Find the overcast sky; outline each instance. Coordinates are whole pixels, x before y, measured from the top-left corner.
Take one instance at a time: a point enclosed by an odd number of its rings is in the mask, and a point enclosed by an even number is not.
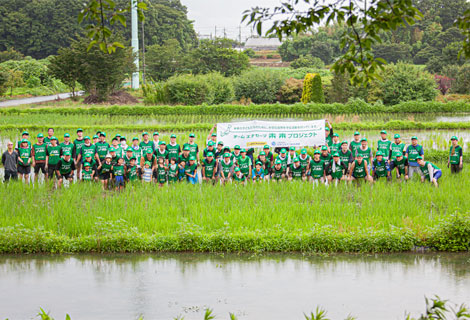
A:
[[[222,37],[224,27],[228,37],[233,38],[238,38],[239,26],[242,25],[242,42],[246,36],[250,36],[251,28],[241,24],[242,14],[245,10],[258,6],[263,7],[273,7],[279,4],[281,0],[180,0],[188,9],[188,18],[194,20],[194,24],[196,32],[205,35],[214,35],[216,25],[217,27],[217,35]]]

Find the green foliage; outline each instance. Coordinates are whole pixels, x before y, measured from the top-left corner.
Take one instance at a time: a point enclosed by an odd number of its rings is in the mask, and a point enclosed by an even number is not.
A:
[[[244,50],[243,53],[250,58],[254,58],[256,54],[254,50],[250,48],[248,48]]]
[[[6,72],[8,76],[5,85],[5,87],[10,88],[10,96],[11,96],[13,92],[13,88],[23,86],[24,84],[23,76],[23,72],[22,71],[13,69],[10,69],[6,71]]]
[[[439,225],[435,229],[429,238],[427,242],[428,245],[441,251],[470,251],[470,214],[455,213],[447,219],[441,221]]]
[[[20,60],[24,59],[24,55],[21,53],[16,51],[12,48],[8,48],[7,50],[0,52],[0,63],[2,63],[9,60]]]
[[[48,62],[44,60],[25,59],[23,60],[11,60],[4,62],[0,64],[0,69],[7,70],[21,71],[22,75],[23,82],[27,82],[32,76],[40,80],[40,84],[46,86],[50,84],[51,80],[48,69]]]
[[[9,74],[5,71],[0,70],[0,98],[7,90],[7,85]]]
[[[303,90],[301,100],[304,104],[313,102],[316,103],[324,103],[325,99],[322,86],[321,77],[319,74],[307,74],[304,80],[303,85]]]
[[[412,101],[431,101],[435,99],[438,94],[437,86],[433,76],[427,72],[416,66],[403,63],[388,65],[382,73],[383,81],[375,80],[372,86],[379,89],[377,96],[382,100],[384,104],[391,105],[397,104],[401,102]]]
[[[163,82],[158,82],[152,83],[148,82],[148,83],[142,86],[143,93],[144,97],[144,103],[147,104],[164,104],[169,102],[168,95],[167,97],[167,92],[165,89],[165,83]]]
[[[200,79],[208,84],[209,90],[209,95],[206,103],[210,105],[214,105],[232,102],[234,98],[234,88],[232,80],[223,76],[220,73],[214,72],[208,74],[199,76],[199,80]]]
[[[281,87],[277,95],[277,101],[284,103],[297,103],[301,100],[303,88],[303,80],[296,79],[292,78],[288,78]]]
[[[49,66],[50,74],[54,77],[61,80],[72,92],[73,96],[75,95],[76,87],[82,71],[80,66],[83,61],[79,61],[79,56],[76,51],[72,48],[62,48],[58,50],[58,55],[51,58]]]
[[[454,65],[449,65],[444,68],[442,73],[449,78],[453,79],[452,86],[451,90],[453,93],[466,94],[470,93],[470,64],[466,64],[462,66]]]
[[[373,53],[377,58],[381,58],[390,63],[396,63],[400,61],[410,62],[411,58],[411,51],[412,49],[410,45],[405,43],[378,43],[373,48]]]
[[[169,79],[165,84],[165,88],[169,102],[174,104],[193,105],[199,105],[205,102],[209,94],[209,87],[206,82],[202,81],[197,77],[189,74],[185,75],[175,76]]]
[[[159,81],[167,79],[174,75],[183,68],[182,63],[182,50],[179,43],[175,38],[170,40],[167,40],[161,45],[156,44],[148,47],[145,54],[146,71],[150,77]]]
[[[255,103],[271,103],[276,100],[276,96],[283,83],[284,78],[281,72],[265,69],[254,69],[243,73],[234,79],[235,96],[237,100],[244,99],[242,98],[249,99]]]
[[[302,56],[298,58],[291,62],[290,67],[295,69],[302,68],[308,68],[323,69],[325,66],[323,62],[320,58],[316,57],[311,56],[313,55],[305,55],[307,56]]]

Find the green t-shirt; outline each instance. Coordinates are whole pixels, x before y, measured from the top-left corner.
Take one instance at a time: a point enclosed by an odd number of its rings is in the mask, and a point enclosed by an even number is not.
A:
[[[276,169],[276,168],[274,165],[272,168],[273,179],[276,180],[281,180],[282,178],[282,176],[285,172],[284,168],[281,165],[280,169]]]
[[[344,162],[349,163],[351,158],[352,152],[353,151],[347,150],[344,154],[342,150],[338,151],[341,162]]]
[[[116,176],[124,176],[124,165],[113,165],[113,175]]]
[[[96,146],[92,144],[91,144],[88,146],[87,146],[83,144],[80,151],[81,155],[82,162],[84,161],[82,160],[89,156],[93,159],[95,158],[96,148]]]
[[[235,174],[234,177],[235,182],[241,183],[242,182],[246,181],[246,179],[245,175],[241,174],[239,175]]]
[[[130,147],[132,148],[132,154],[136,159],[136,163],[139,164],[140,162],[141,156],[142,156],[140,147],[139,146],[135,147],[134,146]]]
[[[184,156],[183,152],[179,157],[178,159],[178,163],[182,163],[180,162],[185,161],[185,164],[188,164],[189,160],[189,154],[188,156]]]
[[[68,161],[64,160],[66,159],[61,158],[58,165],[59,166],[58,169],[61,175],[68,174],[70,174],[73,169],[74,169],[74,162],[72,158]]]
[[[195,163],[191,165],[188,163],[190,162],[186,163],[185,170],[185,174],[187,174],[194,175],[196,171],[197,167],[197,164]]]
[[[173,169],[171,164],[170,163],[168,170],[168,181],[171,182],[177,182],[178,180],[178,173],[179,169],[178,165],[175,165]]]
[[[145,156],[148,149],[151,149],[153,153],[155,151],[154,149],[154,145],[153,141],[150,141],[150,140],[146,143],[145,141],[141,141],[139,144],[140,150],[141,148],[142,156]]]
[[[315,179],[319,179],[324,176],[324,173],[325,165],[323,160],[319,160],[318,162],[313,159],[312,160],[310,163],[310,171],[311,177]]]
[[[19,165],[26,166],[30,166],[30,164],[28,164],[29,159],[30,161],[31,155],[31,151],[30,147],[26,147],[28,148],[19,148],[18,150],[19,154],[19,158],[21,158],[23,162],[24,163],[19,162]]]
[[[350,144],[350,149],[352,152],[353,157],[357,156],[356,155],[356,152],[359,147],[361,146],[361,142],[351,141]]]
[[[462,147],[458,146],[455,147],[455,150],[453,155],[452,152],[453,146],[451,146],[449,152],[449,159],[451,164],[460,164],[460,157],[463,156],[463,151]]]
[[[94,178],[92,177],[93,173],[93,170],[90,168],[88,171],[84,169],[82,171],[82,180],[85,181],[90,181]]]
[[[61,148],[59,145],[55,146],[54,146],[51,145],[46,147],[48,157],[49,157],[48,161],[48,165],[55,165],[59,162],[60,158],[60,154]]]
[[[165,167],[166,166],[162,166],[158,165],[156,171],[157,169],[157,179],[159,183],[165,183],[167,180],[167,171]]]
[[[377,151],[381,151],[383,153],[384,157],[384,159],[388,159],[389,158],[390,150],[392,142],[388,140],[379,140],[377,146]]]
[[[320,161],[321,159],[324,163],[324,165],[325,167],[329,165],[329,164],[332,160],[332,158],[331,154],[327,154],[325,157],[322,153],[320,156]]]
[[[390,144],[391,155],[391,159],[393,160],[396,159],[397,155],[397,154],[402,153],[404,156],[405,151],[404,150],[406,145],[403,143],[397,144],[394,142]]]
[[[291,164],[290,167],[290,171],[291,175],[294,180],[301,180],[304,173],[304,168],[300,165],[297,167],[296,168],[294,164]]]
[[[377,177],[387,177],[387,160],[385,160],[385,156],[380,163],[378,161],[376,157],[373,161],[373,165],[375,169],[375,173]]]
[[[348,162],[346,161],[342,161],[340,160],[341,163],[339,164],[335,164],[333,169],[333,162],[329,167],[329,173],[333,179],[337,179],[339,180],[343,177],[344,171],[344,170],[348,168]]]
[[[233,167],[233,161],[230,160],[229,163],[226,163],[225,160],[222,160],[221,163],[221,168],[223,173],[225,177],[226,178],[227,178],[231,171]]]
[[[237,163],[239,167],[242,174],[246,176],[250,175],[249,174],[249,170],[252,165],[252,163],[251,158],[250,158],[247,156],[246,155],[244,159],[241,157],[239,158]]]
[[[135,165],[133,166],[127,166],[127,172],[126,176],[129,181],[136,181],[138,178],[137,166]]]
[[[205,171],[205,177],[208,178],[212,178],[215,169],[216,163],[217,163],[215,159],[211,159],[213,160],[210,162],[206,159],[205,158],[202,162],[202,166],[204,167]]]
[[[164,160],[168,159],[169,152],[165,149],[162,153],[160,149],[157,149],[155,152],[155,154],[157,158],[157,164],[160,158],[163,158]]]
[[[95,144],[96,148],[96,153],[97,153],[100,160],[101,161],[103,161],[108,153],[109,148],[109,144],[106,142],[98,142]]]
[[[431,165],[433,167],[434,171],[439,170],[441,169],[431,162],[427,161],[426,161],[424,166],[420,166],[420,169],[424,176],[426,180],[430,180],[430,175],[428,167],[428,165]]]
[[[331,154],[335,154],[333,153],[338,152],[341,150],[341,142],[337,142],[339,143],[332,143],[330,147]]]
[[[34,159],[37,161],[45,161],[47,152],[46,149],[47,145],[44,143],[40,144],[42,145],[36,144],[33,145],[34,153]]]
[[[111,172],[112,166],[112,165],[110,162],[109,164],[105,162],[103,162],[101,168],[100,172],[101,174]]]
[[[119,158],[123,157],[123,151],[121,146],[119,145],[116,147],[112,146],[110,147],[114,147],[116,151],[116,156]]]
[[[407,150],[408,152],[408,161],[416,162],[418,155],[419,157],[422,150],[423,149],[421,145],[415,145],[417,146],[409,145]]]
[[[169,143],[166,147],[166,149],[168,152],[168,159],[171,160],[172,158],[177,159],[178,159],[179,155],[180,151],[181,153],[181,149],[179,145],[180,144],[177,144],[173,146],[170,144]]]
[[[186,143],[183,145],[183,149],[187,146],[189,146],[190,150],[190,156],[192,156],[197,157],[198,151],[199,153],[198,145],[194,143],[192,144]]]
[[[61,155],[64,155],[66,151],[67,152],[70,152],[71,155],[73,155],[74,144],[70,142],[67,144],[64,142],[60,144],[61,150]]]
[[[300,155],[299,158],[301,166],[305,173],[305,170],[306,172],[308,166],[311,161],[311,157],[308,155],[307,154],[305,158],[302,158],[302,155]]]
[[[355,160],[354,162],[355,166],[352,175],[356,178],[365,178],[366,176],[365,163],[363,159],[359,165],[358,160]]]
[[[75,155],[79,156],[78,155],[80,154],[82,146],[84,145],[85,141],[84,139],[78,140],[80,139],[75,139],[73,143],[74,145],[75,151]]]
[[[279,156],[275,159],[278,160],[278,158],[281,162],[282,167],[284,171],[286,171],[288,166],[288,157],[286,156],[285,158],[281,158],[281,156]]]
[[[361,154],[363,158],[363,160],[366,160],[368,164],[369,163],[372,161],[370,161],[371,155],[371,150],[368,146],[365,150],[361,150],[363,149],[359,147],[357,150],[357,154]]]
[[[405,169],[408,164],[407,161],[407,157],[403,156],[400,162],[396,158],[392,160],[393,162],[394,167],[397,168],[399,173],[402,174],[406,174]]]

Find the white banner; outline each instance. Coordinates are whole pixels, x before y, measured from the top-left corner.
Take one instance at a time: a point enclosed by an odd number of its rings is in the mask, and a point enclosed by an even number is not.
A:
[[[225,146],[232,148],[237,144],[242,148],[270,146],[271,147],[285,147],[316,146],[325,145],[325,120],[301,121],[290,122],[286,121],[261,121],[256,120],[252,121],[227,123],[217,123],[217,140],[223,142]]]

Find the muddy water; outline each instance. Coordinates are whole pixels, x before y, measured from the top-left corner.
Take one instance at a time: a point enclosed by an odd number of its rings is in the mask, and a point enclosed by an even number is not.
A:
[[[341,255],[326,257],[307,257],[281,254],[258,257],[243,255],[171,254],[155,255],[86,255],[64,256],[0,256],[0,318],[21,319],[32,319],[41,307],[47,310],[57,319],[64,319],[67,312],[74,319],[137,319],[140,315],[147,319],[172,319],[180,315],[187,319],[202,319],[204,308],[213,308],[218,319],[229,319],[228,313],[232,312],[240,319],[304,319],[303,313],[311,313],[318,305],[326,309],[330,319],[344,319],[349,313],[360,319],[404,319],[404,311],[410,312],[415,316],[424,311],[424,297],[436,294],[456,302],[470,302],[470,254],[404,254],[382,255]]]

